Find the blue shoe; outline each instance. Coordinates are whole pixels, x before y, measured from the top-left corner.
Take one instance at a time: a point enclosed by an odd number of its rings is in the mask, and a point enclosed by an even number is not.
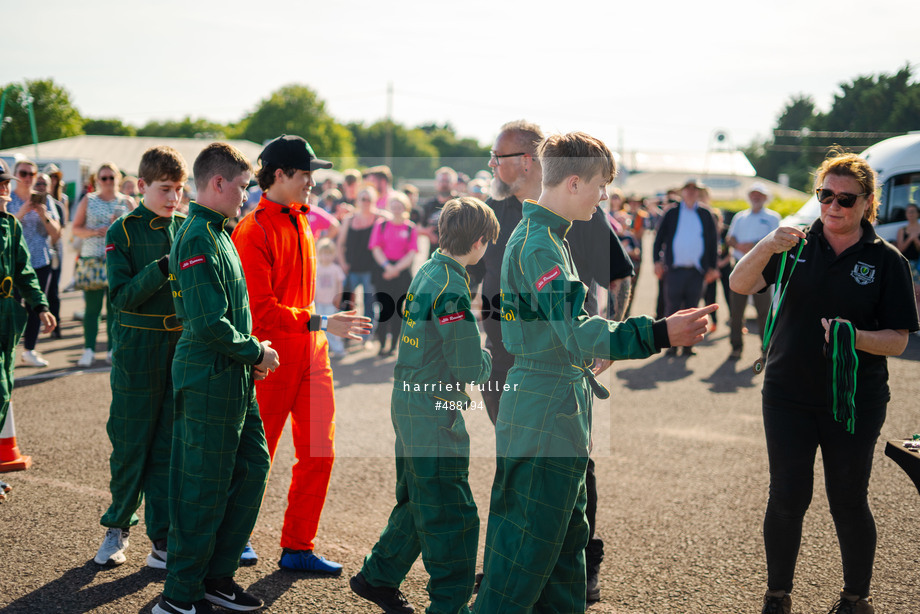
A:
[[[299,571],[305,571],[338,576],[342,574],[342,565],[328,560],[323,557],[315,555],[312,550],[298,551],[285,549],[279,561],[279,567],[286,570]]]
[[[240,566],[251,566],[255,565],[258,561],[258,555],[254,550],[252,546],[251,541],[247,541],[246,545],[240,556]]]

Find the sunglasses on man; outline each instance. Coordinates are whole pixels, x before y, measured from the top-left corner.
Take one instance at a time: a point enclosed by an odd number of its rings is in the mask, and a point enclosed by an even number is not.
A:
[[[845,193],[847,192],[836,193],[829,189],[816,189],[816,197],[821,204],[828,205],[832,204],[835,199],[840,206],[844,208],[852,208],[856,203],[859,197],[867,195],[864,193],[859,194]]]

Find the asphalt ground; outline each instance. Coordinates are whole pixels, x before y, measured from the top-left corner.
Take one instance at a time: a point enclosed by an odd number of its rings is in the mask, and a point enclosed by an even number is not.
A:
[[[720,324],[691,358],[670,358],[660,354],[646,360],[618,362],[602,377],[612,392],[610,401],[595,403],[594,453],[599,488],[598,527],[607,549],[601,572],[602,601],[589,609],[593,613],[758,613],[766,579],[761,530],[769,477],[760,414],[760,378],[749,368],[758,354],[758,337],[748,334],[742,361],[730,363],[726,308],[720,292]],[[144,566],[149,546],[141,524],[132,531],[127,563],[115,569],[101,569],[91,561],[105,533],[98,521],[111,500],[108,491],[110,445],[105,430],[110,393],[102,342],[98,347],[100,360],[89,370],[74,367],[82,348],[81,326],[71,315],[83,305],[79,292],[64,295],[63,340],[41,339],[38,347],[52,363],[47,369],[18,367],[14,404],[19,445],[35,462],[30,470],[2,475],[15,488],[0,508],[0,611],[7,613],[97,613],[149,612],[162,589],[165,573]],[[283,436],[252,542],[261,558],[257,566],[239,569],[237,580],[266,602],[265,612],[368,613],[380,611],[351,593],[347,583],[375,542],[394,503],[393,433],[388,410],[394,358],[379,359],[374,346],[353,350],[335,368],[337,403],[337,458],[317,541],[317,553],[346,566],[339,579],[278,570],[279,540],[293,456],[289,433]],[[885,440],[906,437],[919,430],[920,338],[912,337],[904,356],[889,360],[892,400],[876,453],[869,498],[880,530],[873,589],[877,613],[904,613],[920,611],[920,497],[905,473],[883,454]],[[839,551],[824,492],[820,460],[816,465],[815,494],[806,521],[794,592],[795,613],[826,613],[842,585]],[[480,561],[494,467],[494,435],[484,410],[465,413],[472,444],[470,480],[481,518]],[[402,586],[418,613],[425,609],[427,576],[419,560]],[[656,289],[648,266],[639,282],[633,313],[652,313]]]

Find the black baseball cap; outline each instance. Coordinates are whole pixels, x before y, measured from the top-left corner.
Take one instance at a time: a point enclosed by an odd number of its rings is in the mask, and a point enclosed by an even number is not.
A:
[[[318,169],[330,169],[334,165],[329,161],[318,159],[309,143],[301,137],[294,135],[283,135],[271,141],[265,146],[259,157],[264,165],[271,165],[283,168],[291,168],[308,171],[314,171]]]

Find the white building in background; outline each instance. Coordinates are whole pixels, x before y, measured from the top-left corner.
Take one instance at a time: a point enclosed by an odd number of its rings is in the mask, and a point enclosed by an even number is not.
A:
[[[61,169],[68,187],[68,194],[72,201],[78,196],[88,176],[104,162],[114,162],[125,175],[136,175],[142,155],[149,148],[160,145],[166,145],[175,149],[185,158],[191,175],[193,162],[204,147],[217,140],[227,142],[241,151],[255,167],[263,146],[248,140],[147,137],[82,135],[38,143],[39,158],[35,159],[36,146],[31,144],[0,150],[0,155],[12,166],[16,159],[27,158],[36,162],[40,167],[53,162]]]
[[[807,200],[808,194],[756,176],[756,170],[741,150],[712,150],[698,152],[624,152],[619,156],[622,163],[617,183],[626,194],[635,193],[646,197],[662,195],[669,189],[679,189],[690,178],[699,179],[710,188],[713,201],[745,200],[749,187],[756,181],[768,184],[775,198]]]

